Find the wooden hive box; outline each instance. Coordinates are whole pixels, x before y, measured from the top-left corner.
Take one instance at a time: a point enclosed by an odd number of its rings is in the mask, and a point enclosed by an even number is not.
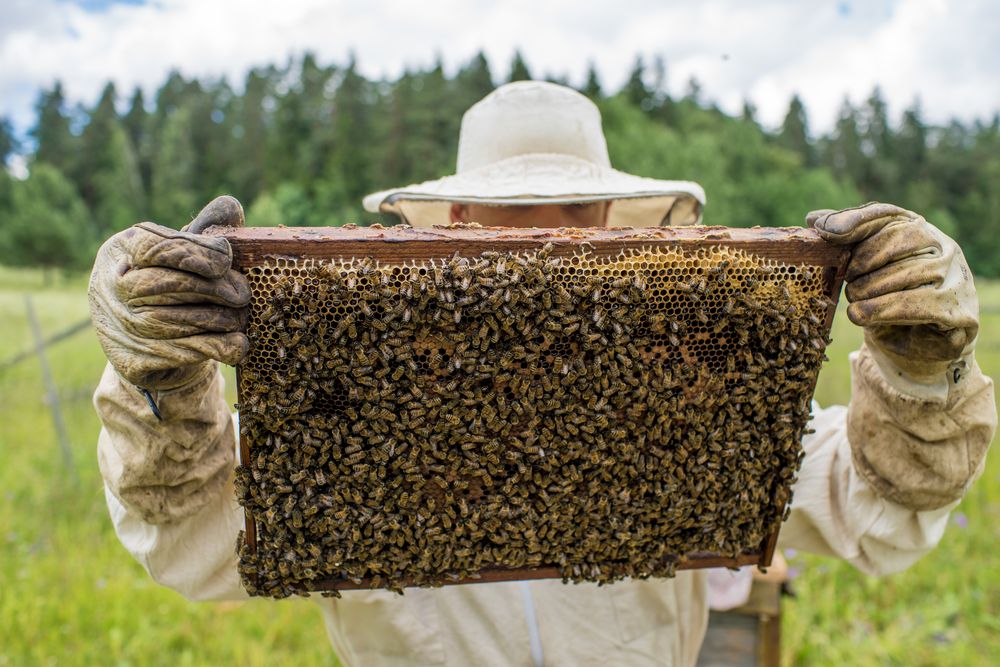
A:
[[[500,229],[461,225],[447,228],[213,228],[233,245],[234,265],[251,281],[250,353],[238,370],[241,458],[236,489],[247,516],[240,571],[251,594],[279,596],[312,591],[557,577],[575,581],[611,582],[623,577],[672,576],[676,569],[769,563],[801,456],[800,443],[849,251],[824,243],[812,229],[704,227],[588,230]]]

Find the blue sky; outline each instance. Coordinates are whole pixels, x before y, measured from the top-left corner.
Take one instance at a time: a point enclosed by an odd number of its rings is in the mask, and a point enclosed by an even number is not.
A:
[[[153,92],[173,67],[188,76],[226,77],[238,87],[249,67],[282,62],[311,49],[322,62],[343,62],[353,50],[365,75],[395,77],[407,66],[427,66],[440,56],[451,72],[483,49],[497,79],[505,75],[514,49],[521,50],[535,75],[558,74],[582,84],[589,63],[594,62],[606,87],[620,87],[638,54],[666,59],[669,91],[681,94],[692,76],[698,78],[705,96],[735,114],[747,98],[757,106],[763,123],[778,125],[794,92],[804,98],[814,130],[829,129],[845,96],[860,104],[879,83],[895,117],[919,97],[926,119],[943,124],[950,118],[987,118],[1000,109],[1000,4],[992,0],[711,0],[688,1],[618,0],[613,3],[583,3],[578,0],[437,0],[430,2],[387,0],[1,0],[0,5],[0,114],[10,117],[22,132],[33,122],[32,107],[41,89],[60,79],[72,103],[92,105],[109,78],[124,96],[137,86]]]

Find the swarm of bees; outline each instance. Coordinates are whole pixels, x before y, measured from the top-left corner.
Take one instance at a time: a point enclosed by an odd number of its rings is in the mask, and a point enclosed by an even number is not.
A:
[[[397,590],[477,578],[483,570],[557,567],[565,580],[611,582],[626,577],[671,576],[689,554],[702,551],[732,557],[757,548],[781,522],[802,453],[800,439],[810,415],[810,399],[826,345],[827,300],[820,272],[718,245],[691,252],[676,246],[657,246],[599,258],[584,251],[556,257],[550,244],[530,253],[491,252],[402,264],[382,264],[371,258],[329,261],[277,259],[248,271],[254,297],[249,330],[253,348],[240,370],[240,429],[249,453],[237,470],[237,496],[256,526],[254,540],[239,543],[242,580],[250,594],[280,597],[331,587],[339,582]]]

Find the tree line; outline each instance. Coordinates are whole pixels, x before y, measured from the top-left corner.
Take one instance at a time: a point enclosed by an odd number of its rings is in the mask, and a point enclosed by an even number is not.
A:
[[[369,192],[453,173],[461,113],[497,86],[485,56],[478,54],[449,77],[440,62],[387,80],[365,78],[353,57],[343,64],[322,64],[309,52],[284,64],[252,69],[238,89],[224,79],[206,81],[172,72],[150,100],[138,89],[119,107],[119,91],[109,82],[95,107],[69,107],[60,82],[38,95],[27,179],[16,179],[0,168],[0,264],[85,269],[102,239],[142,219],[180,228],[204,203],[220,193],[235,194],[247,207],[249,225],[330,225],[387,221],[361,211],[361,198]],[[985,276],[1000,276],[1000,113],[990,120],[934,126],[926,123],[916,102],[892,123],[878,87],[858,106],[845,98],[832,131],[814,137],[801,99],[793,96],[781,127],[771,132],[760,125],[749,102],[739,115],[728,115],[704,97],[695,79],[683,95],[668,95],[664,61],[638,58],[625,84],[618,91],[605,90],[592,66],[581,91],[599,104],[614,166],[643,176],[699,181],[708,191],[705,223],[733,226],[798,226],[811,208],[842,208],[871,200],[889,201],[922,213],[961,243],[975,272]],[[0,162],[20,149],[9,121],[0,117]],[[502,81],[533,78],[525,61],[517,54]]]

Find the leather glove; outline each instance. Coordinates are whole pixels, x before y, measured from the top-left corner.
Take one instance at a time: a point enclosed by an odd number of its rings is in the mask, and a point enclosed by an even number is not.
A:
[[[950,369],[956,376],[960,371],[954,364],[972,352],[978,329],[978,303],[971,272],[961,250],[953,240],[915,213],[889,204],[871,203],[838,212],[823,210],[809,213],[806,220],[830,243],[854,245],[845,277],[849,319],[864,329],[867,344],[903,374],[903,378],[924,385],[940,384]]]
[[[89,284],[89,297],[92,320],[99,340],[110,363],[123,379],[144,390],[170,390],[188,383],[214,359],[233,366],[245,356],[249,342],[243,331],[250,294],[248,282],[241,274],[231,269],[232,251],[225,238],[198,236],[197,232],[212,224],[243,225],[242,207],[232,197],[220,197],[212,201],[183,232],[149,222],[140,223],[111,237],[99,250]]]

